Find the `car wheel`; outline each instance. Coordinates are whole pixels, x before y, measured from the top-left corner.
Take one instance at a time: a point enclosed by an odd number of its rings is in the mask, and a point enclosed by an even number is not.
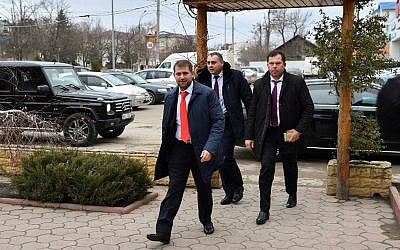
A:
[[[122,134],[125,128],[126,127],[118,127],[120,128],[110,129],[99,131],[99,133],[102,137],[107,138],[115,138]]]
[[[93,120],[86,114],[80,113],[76,113],[71,115],[66,119],[64,123],[63,130],[64,137],[69,144],[73,146],[88,146],[92,145],[95,141],[98,133]]]
[[[154,93],[149,91],[148,94],[149,92],[150,98],[150,103],[148,104],[152,105],[156,104],[156,95]]]

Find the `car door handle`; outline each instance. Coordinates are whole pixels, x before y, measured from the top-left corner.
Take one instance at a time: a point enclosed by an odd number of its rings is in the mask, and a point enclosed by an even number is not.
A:
[[[333,115],[327,115],[317,114],[315,115],[314,113],[314,119],[318,119],[325,120],[332,119],[333,117]]]

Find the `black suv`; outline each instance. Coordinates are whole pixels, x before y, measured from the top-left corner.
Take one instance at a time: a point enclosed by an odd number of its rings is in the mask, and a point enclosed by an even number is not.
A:
[[[129,100],[126,95],[112,93],[96,92],[92,90],[88,90],[80,81],[73,68],[72,65],[62,63],[27,61],[2,61],[0,64],[0,110],[4,111],[7,110],[17,109],[38,114],[45,119],[54,121],[59,124],[65,138],[68,143],[74,146],[91,146],[95,141],[98,134],[106,138],[113,138],[121,135],[124,130],[126,125],[133,121],[134,117]]]

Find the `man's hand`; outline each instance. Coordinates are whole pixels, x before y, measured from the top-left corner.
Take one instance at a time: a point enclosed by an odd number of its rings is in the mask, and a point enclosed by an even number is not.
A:
[[[246,149],[247,147],[249,150],[253,150],[254,146],[254,140],[245,140]]]
[[[200,159],[201,157],[201,162],[206,162],[211,160],[213,156],[213,154],[206,150],[204,150],[201,152]]]
[[[295,130],[296,129],[292,129],[285,132],[291,135],[288,141],[286,142],[293,142],[297,141],[300,137],[301,133]]]

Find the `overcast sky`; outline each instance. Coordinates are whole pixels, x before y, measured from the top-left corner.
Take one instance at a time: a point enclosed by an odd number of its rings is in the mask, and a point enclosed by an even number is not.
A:
[[[152,22],[156,23],[156,0],[114,0],[114,10],[115,30],[125,31],[129,27],[139,25],[139,19],[141,23]],[[179,33],[195,34],[195,21],[189,15],[179,0],[161,0],[160,30]],[[83,20],[88,17],[78,17],[88,15],[90,19],[100,20],[102,25],[110,29],[112,21],[111,10],[111,6],[112,0],[63,0],[68,5],[70,14],[73,18],[74,23]],[[232,15],[234,15],[235,38],[235,42],[249,41],[253,39],[252,31],[252,25],[263,20],[264,10],[255,10],[253,11],[244,11],[226,14],[226,19],[227,23],[226,40],[229,44],[231,41],[231,27]],[[222,12],[214,12],[208,14],[209,45],[220,44],[224,42],[225,38],[225,14]],[[337,7],[329,7],[323,8],[324,12],[331,16],[342,16],[342,6]],[[319,8],[302,8],[301,11],[308,11],[312,12],[315,22],[320,21],[319,12]],[[11,0],[0,0],[0,11],[3,3],[3,5]],[[39,0],[26,0],[30,2],[39,2]],[[4,8],[0,15],[4,15]]]

